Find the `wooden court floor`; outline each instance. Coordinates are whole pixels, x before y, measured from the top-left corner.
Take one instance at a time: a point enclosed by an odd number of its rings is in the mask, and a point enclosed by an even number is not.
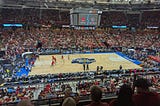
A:
[[[141,67],[131,62],[120,56],[115,53],[105,53],[101,54],[70,54],[64,55],[63,54],[64,60],[62,59],[62,55],[53,55],[56,57],[56,61],[57,61],[55,65],[51,67],[52,55],[40,55],[40,58],[36,60],[35,65],[32,69],[30,73],[30,75],[48,74],[51,73],[51,74],[58,73],[76,72],[83,72],[83,66],[82,64],[72,63],[70,62],[74,59],[79,58],[93,58],[97,61],[90,64],[89,65],[89,71],[93,71],[97,69],[97,66],[103,66],[104,71],[105,70],[108,70],[119,69],[119,66],[122,65],[123,69],[130,69],[141,68]]]

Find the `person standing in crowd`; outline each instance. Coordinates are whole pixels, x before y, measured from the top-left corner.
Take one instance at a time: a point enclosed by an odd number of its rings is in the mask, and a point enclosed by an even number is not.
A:
[[[72,92],[71,88],[66,88],[64,91],[64,97],[60,103],[60,106],[62,106],[62,104],[66,98],[71,97]]]
[[[118,94],[118,98],[111,101],[109,105],[112,106],[135,106],[133,101],[132,98],[132,93],[133,95],[132,89],[129,85],[123,84],[125,85],[122,85],[120,89]]]
[[[42,42],[39,40],[38,39],[36,46],[37,52],[41,52],[40,51],[42,48]]]
[[[68,97],[63,101],[62,106],[76,106],[76,102],[72,97]]]
[[[23,100],[18,103],[17,106],[34,106],[31,102],[31,100],[27,99],[28,100]]]
[[[91,95],[91,103],[86,106],[108,106],[108,103],[105,103],[101,102],[102,95],[102,91],[100,87],[95,85],[93,85],[93,87],[92,85],[90,89]]]
[[[136,94],[133,95],[133,99],[136,105],[137,106],[160,106],[160,95],[156,92],[151,92],[149,89],[149,88],[152,84],[146,79],[142,78],[140,78],[135,81],[135,85],[134,85],[136,89]]]

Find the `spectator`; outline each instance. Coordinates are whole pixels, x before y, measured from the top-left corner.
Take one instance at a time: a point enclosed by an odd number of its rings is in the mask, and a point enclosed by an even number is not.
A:
[[[64,97],[61,102],[60,105],[61,106],[62,106],[62,104],[66,98],[70,97],[72,93],[71,88],[66,88],[64,92]]]
[[[149,91],[149,88],[151,85],[147,79],[139,78],[141,79],[137,79],[135,82],[135,85],[137,92],[138,93],[133,96],[134,103],[135,101],[136,106],[160,106],[160,95],[158,93]]]
[[[132,89],[129,85],[123,84],[125,85],[122,85],[118,94],[118,98],[116,100],[112,100],[110,103],[110,106],[134,106],[134,104],[132,98]]]
[[[32,104],[31,102],[28,98],[27,100],[23,100],[18,103],[17,106],[35,106],[33,105]]]
[[[62,106],[76,106],[76,102],[75,101],[72,97],[69,97],[67,98],[63,101]]]
[[[100,87],[98,86],[94,86],[96,85],[90,87],[92,88],[90,90],[91,94],[91,98],[92,102],[88,105],[86,106],[108,106],[108,103],[105,103],[101,102],[102,95],[102,91]]]
[[[65,96],[63,97],[66,98],[70,96],[71,96],[72,90],[71,92],[71,88],[66,88],[64,92]]]

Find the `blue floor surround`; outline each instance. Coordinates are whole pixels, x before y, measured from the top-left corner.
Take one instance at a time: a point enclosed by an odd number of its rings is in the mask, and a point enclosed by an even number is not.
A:
[[[30,72],[29,68],[24,67],[20,68],[20,69],[16,74],[16,76],[20,77],[23,76],[28,76],[29,72]]]
[[[142,63],[138,60],[129,58],[128,56],[120,52],[116,52],[116,54],[132,62],[135,64],[140,65]]]
[[[23,76],[28,76],[28,75],[31,70],[32,69],[28,67],[32,67],[29,65],[29,60],[27,59],[25,59],[25,66],[21,67],[17,73],[16,71],[16,76],[20,77]]]

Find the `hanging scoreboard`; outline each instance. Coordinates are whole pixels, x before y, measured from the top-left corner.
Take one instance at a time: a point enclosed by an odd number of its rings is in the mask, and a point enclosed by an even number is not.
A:
[[[99,9],[95,9],[89,8],[90,9],[86,8],[77,8],[75,9],[71,9],[70,12],[70,17],[71,25],[74,26],[94,26],[96,27],[100,25],[100,22],[102,11],[98,10]]]

